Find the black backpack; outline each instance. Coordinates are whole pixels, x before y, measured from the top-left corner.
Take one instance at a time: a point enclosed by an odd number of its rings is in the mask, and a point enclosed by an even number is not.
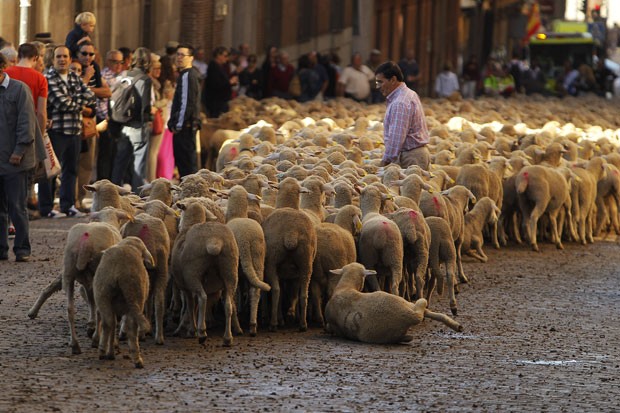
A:
[[[140,92],[139,94],[140,86],[145,82],[144,77],[137,78],[127,76],[119,78],[112,88],[112,95],[109,100],[109,116],[111,120],[120,123],[127,123],[133,121],[141,121],[141,110],[142,106]]]

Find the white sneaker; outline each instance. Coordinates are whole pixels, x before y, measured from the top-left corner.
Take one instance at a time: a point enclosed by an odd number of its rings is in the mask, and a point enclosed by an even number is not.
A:
[[[67,216],[66,214],[55,210],[51,210],[47,215],[48,218],[62,218]]]
[[[85,216],[85,214],[81,212],[74,206],[72,206],[65,214],[65,216],[70,217],[76,218],[80,218]]]

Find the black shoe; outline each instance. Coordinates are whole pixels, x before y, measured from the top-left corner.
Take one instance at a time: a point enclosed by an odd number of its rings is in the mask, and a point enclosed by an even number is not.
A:
[[[29,262],[30,260],[30,255],[26,254],[19,254],[21,255],[17,255],[15,261],[18,262]]]

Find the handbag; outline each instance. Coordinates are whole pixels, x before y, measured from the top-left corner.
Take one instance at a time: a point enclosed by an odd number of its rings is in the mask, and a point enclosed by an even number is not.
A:
[[[81,137],[83,140],[91,138],[98,135],[98,133],[96,128],[97,124],[95,117],[91,117],[93,111],[89,108],[84,108],[82,113],[83,117],[82,122],[82,132]]]
[[[163,120],[162,109],[158,108],[154,115],[151,132],[152,135],[158,135],[164,132],[164,124]]]
[[[44,161],[43,161],[47,178],[50,179],[58,175],[61,171],[61,166],[53,148],[51,141],[47,133],[45,133],[43,137],[43,141],[46,154]]]

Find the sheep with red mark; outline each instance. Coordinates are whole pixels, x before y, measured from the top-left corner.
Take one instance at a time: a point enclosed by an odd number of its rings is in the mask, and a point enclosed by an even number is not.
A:
[[[396,223],[380,214],[382,202],[386,199],[386,195],[382,193],[378,187],[371,185],[361,190],[360,204],[362,212],[362,228],[358,243],[358,255],[360,263],[366,267],[377,271],[377,279],[373,276],[369,281],[371,288],[384,290],[399,296],[399,286],[402,279],[403,257],[403,243],[400,231]]]

